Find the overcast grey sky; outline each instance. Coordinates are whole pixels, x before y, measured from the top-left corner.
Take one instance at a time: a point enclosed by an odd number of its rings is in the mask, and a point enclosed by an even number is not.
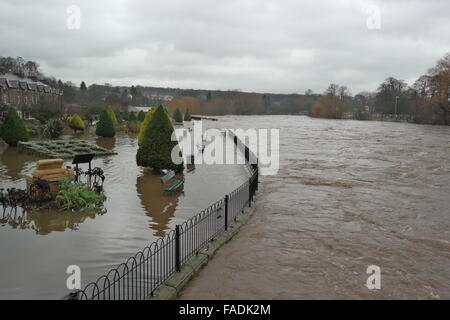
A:
[[[411,82],[421,75],[450,49],[450,0],[409,0],[381,1],[331,0],[327,1],[261,0],[108,0],[69,0],[0,0],[0,56],[18,56],[39,62],[45,74],[78,83],[83,80],[87,83],[110,83],[114,85],[144,85],[170,87],[214,89],[237,89],[261,92],[302,93],[308,88],[320,93],[331,83],[347,85],[353,94],[363,90],[374,90],[383,79],[392,76]],[[68,15],[67,8],[76,4],[81,10],[81,28],[70,30],[67,26]],[[367,9],[374,5],[380,8],[380,29],[370,29],[366,25],[375,26],[376,13]]]

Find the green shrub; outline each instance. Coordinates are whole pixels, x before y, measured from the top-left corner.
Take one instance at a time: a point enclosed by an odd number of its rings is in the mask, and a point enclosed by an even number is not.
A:
[[[128,121],[137,121],[137,118],[134,112],[130,112],[128,117]]]
[[[183,121],[183,116],[180,110],[177,108],[174,113],[173,118],[176,123],[182,123]]]
[[[136,157],[137,165],[145,167],[151,167],[155,173],[159,173],[163,169],[172,169],[180,173],[183,169],[183,163],[177,164],[173,163],[171,156],[172,150],[178,145],[178,141],[172,141],[171,139],[174,129],[169,118],[161,105],[156,110],[149,123],[142,141],[142,143],[139,147]]]
[[[8,145],[15,146],[17,145],[19,141],[28,141],[29,138],[27,130],[23,122],[18,115],[15,109],[12,106],[8,111],[7,117],[5,121],[2,125],[0,129],[0,136]]]
[[[26,129],[29,137],[34,137],[38,136],[40,129],[38,126],[30,124],[26,124]]]
[[[43,136],[47,138],[55,139],[62,135],[64,128],[62,121],[53,119],[48,121],[43,130]]]
[[[96,128],[96,133],[98,136],[105,137],[114,137],[116,133],[115,127],[111,118],[111,117],[106,109],[100,114],[100,118]]]
[[[135,120],[136,121],[128,121],[127,124],[127,131],[131,133],[139,133],[140,128],[140,124]]]
[[[122,112],[120,116],[121,119],[127,121],[129,120],[130,113],[126,110]]]
[[[111,107],[108,107],[106,110],[108,115],[109,115],[111,119],[114,126],[118,126],[118,124],[119,124],[115,113]]]
[[[146,116],[146,114],[141,110],[138,114],[138,118],[137,116],[138,121],[142,122],[142,120],[143,122]]]
[[[84,122],[78,114],[75,114],[71,116],[69,122],[69,127],[75,131],[75,134],[78,130],[83,131],[84,131],[85,127],[85,123]]]
[[[186,112],[184,116],[184,121],[191,121],[192,119],[191,115],[188,108],[187,110],[186,108]]]
[[[91,209],[98,205],[100,205],[107,199],[103,194],[99,194],[89,189],[84,185],[80,183],[73,183],[73,178],[68,178],[60,180],[60,190],[55,200],[56,205],[59,209],[64,210],[78,210]]]
[[[50,119],[60,117],[61,115],[61,108],[58,106],[54,104],[44,103],[41,102],[31,108],[31,115],[35,118],[39,120],[44,125],[46,121]]]
[[[138,139],[138,145],[141,145],[146,131],[149,123],[157,109],[153,108],[149,110],[145,116],[144,120],[143,121],[140,126],[139,134]]]

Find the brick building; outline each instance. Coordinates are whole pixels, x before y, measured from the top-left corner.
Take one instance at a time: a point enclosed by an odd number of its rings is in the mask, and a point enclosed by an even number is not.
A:
[[[62,90],[52,88],[36,79],[27,78],[12,74],[6,73],[8,74],[0,74],[0,110],[6,110],[12,105],[20,114],[22,110],[29,110],[39,102],[52,104],[60,106],[62,105],[62,97],[63,93]]]

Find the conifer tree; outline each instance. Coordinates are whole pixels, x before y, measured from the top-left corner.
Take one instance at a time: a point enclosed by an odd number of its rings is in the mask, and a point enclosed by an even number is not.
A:
[[[100,118],[96,128],[96,133],[98,136],[105,137],[114,137],[116,132],[115,131],[115,127],[112,120],[110,115],[107,110],[105,110],[100,114]]]
[[[170,169],[182,173],[183,167],[182,159],[180,164],[174,163],[172,159],[172,150],[176,147],[178,147],[178,142],[171,139],[174,129],[171,123],[170,119],[162,106],[159,106],[152,117],[145,132],[142,143],[139,147],[136,157],[137,164],[140,166],[151,167],[155,173],[159,173],[163,169]]]
[[[8,111],[7,117],[5,121],[0,128],[0,136],[8,145],[13,146],[17,145],[19,141],[28,141],[29,138],[27,130],[23,122],[20,118],[15,109],[12,106]]]

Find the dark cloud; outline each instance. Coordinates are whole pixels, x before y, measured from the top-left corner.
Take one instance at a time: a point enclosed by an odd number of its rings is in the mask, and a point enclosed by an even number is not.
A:
[[[386,76],[394,76],[411,82],[429,68],[450,49],[450,2],[445,0],[423,1],[408,0],[390,1],[329,1],[267,0],[131,1],[1,0],[0,5],[0,55],[20,56],[39,62],[46,74],[67,80],[126,85],[135,84],[191,88],[234,89],[263,92],[302,92],[309,88],[321,93],[330,82],[348,85],[353,93],[363,90],[373,90]],[[81,30],[68,30],[66,26],[67,8],[71,5],[78,5],[81,10]],[[369,30],[366,26],[368,5],[378,5],[381,10],[381,30]]]

